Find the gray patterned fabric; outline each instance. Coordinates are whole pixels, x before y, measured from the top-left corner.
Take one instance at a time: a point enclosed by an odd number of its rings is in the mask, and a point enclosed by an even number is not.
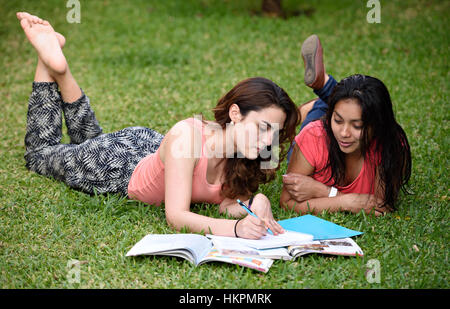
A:
[[[102,129],[96,119],[94,113],[90,107],[89,99],[84,93],[76,102],[70,103],[63,102],[56,83],[42,82],[33,82],[32,92],[29,100],[25,141],[26,150],[25,155],[26,167],[42,175],[51,177],[64,182],[74,189],[78,189],[91,194],[96,192],[100,194],[107,193],[119,193],[127,195],[127,189],[130,178],[135,167],[141,159],[157,150],[164,136],[154,130],[143,127],[129,127],[114,133],[103,134]],[[70,144],[61,144],[62,132],[62,114],[63,112],[71,142]]]

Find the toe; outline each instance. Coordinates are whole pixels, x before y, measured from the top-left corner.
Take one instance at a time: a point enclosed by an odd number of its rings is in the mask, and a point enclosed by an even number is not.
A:
[[[19,20],[21,20],[27,17],[27,13],[23,12],[17,12],[16,15]]]
[[[20,23],[23,29],[26,29],[31,27],[31,25],[29,21],[27,20],[29,19],[24,18],[22,19],[21,19]]]

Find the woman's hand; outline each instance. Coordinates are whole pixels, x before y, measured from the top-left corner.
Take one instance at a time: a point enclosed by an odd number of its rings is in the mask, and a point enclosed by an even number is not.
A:
[[[263,194],[260,193],[254,196],[253,202],[251,206],[251,210],[260,220],[264,222],[266,228],[268,228],[272,231],[274,235],[277,235],[284,232],[283,228],[276,222],[274,218],[272,213],[270,200]]]
[[[325,185],[315,180],[311,177],[296,173],[288,173],[287,175],[283,175],[283,183],[290,196],[298,202],[302,202],[313,198],[326,197],[328,194],[329,188]]]
[[[354,213],[357,213],[364,210],[367,214],[374,212],[375,216],[380,216],[389,211],[388,208],[382,206],[384,202],[382,199],[376,197],[372,194],[366,194],[348,193],[350,194],[345,194],[341,196],[342,200],[344,203],[345,209]]]
[[[256,218],[250,215],[248,215],[242,219],[237,222],[235,227],[236,235],[241,238],[254,239],[259,239],[267,234],[267,229],[264,222],[258,218]]]

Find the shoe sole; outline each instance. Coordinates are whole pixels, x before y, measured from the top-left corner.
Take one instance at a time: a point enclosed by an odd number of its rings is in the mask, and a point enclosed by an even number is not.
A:
[[[301,53],[304,61],[305,67],[305,71],[304,78],[305,84],[309,86],[313,84],[316,79],[316,57],[317,51],[320,45],[318,35],[312,35],[306,39],[302,45],[301,49]]]

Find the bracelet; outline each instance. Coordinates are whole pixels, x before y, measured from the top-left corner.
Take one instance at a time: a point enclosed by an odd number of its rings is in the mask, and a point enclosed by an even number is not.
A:
[[[234,229],[234,233],[236,238],[240,238],[239,237],[237,234],[236,230],[237,224],[243,219],[238,219],[235,224]]]
[[[249,201],[248,209],[251,209],[252,201],[253,203],[254,196],[252,196]]]
[[[336,188],[332,186],[330,190],[328,198],[329,197],[334,197],[336,196],[338,192],[337,188]]]

